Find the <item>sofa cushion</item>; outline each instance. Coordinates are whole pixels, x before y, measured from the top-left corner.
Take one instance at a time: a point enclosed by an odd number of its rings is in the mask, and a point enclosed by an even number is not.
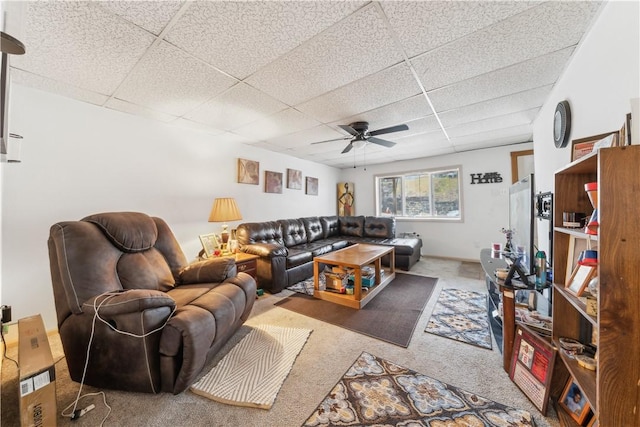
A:
[[[304,224],[301,219],[288,219],[286,220],[280,220],[278,221],[282,227],[282,231],[284,243],[287,247],[291,247],[300,244],[307,243],[307,236]]]
[[[295,247],[289,249],[289,254],[286,259],[286,268],[290,268],[298,266],[312,261],[313,257],[311,252],[305,249],[302,249]]]
[[[104,213],[87,216],[83,220],[94,224],[99,227],[112,243],[112,244],[125,253],[129,253],[146,251],[154,245],[158,236],[158,231],[155,223],[152,218],[145,214],[136,212],[114,212],[110,213]]]
[[[244,223],[239,225],[236,231],[236,235],[241,248],[246,245],[249,245],[257,243],[265,243],[285,246],[283,236],[282,227],[280,223],[276,221],[267,221],[269,222],[255,223]]]
[[[338,216],[323,216],[325,217],[320,217],[320,221],[322,225],[323,231],[323,238],[326,239],[330,237],[338,236],[340,231],[339,221]]]
[[[362,237],[364,234],[364,224],[365,216],[345,216],[343,217],[339,217],[339,228],[341,236],[349,236]]]
[[[391,238],[395,237],[395,218],[391,217],[380,217],[366,216],[364,224],[364,237],[383,238]]]
[[[322,223],[318,217],[307,217],[302,219],[306,231],[308,243],[313,242],[323,238],[324,234]]]

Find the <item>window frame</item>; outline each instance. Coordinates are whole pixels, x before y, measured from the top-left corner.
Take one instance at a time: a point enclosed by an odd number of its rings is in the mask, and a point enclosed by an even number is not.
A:
[[[463,192],[463,170],[462,165],[451,165],[453,166],[437,167],[411,170],[400,172],[379,173],[374,175],[374,210],[376,216],[386,216],[393,217],[400,221],[448,222],[463,222],[464,215]],[[405,198],[405,177],[418,174],[436,174],[455,170],[458,174],[458,202],[460,214],[458,217],[430,216],[408,216],[388,214],[381,213],[380,204],[380,180],[386,178],[402,178],[402,193],[403,207],[406,203]],[[430,177],[430,190],[433,191],[433,184]],[[432,204],[433,194],[431,191],[430,194],[430,204]]]

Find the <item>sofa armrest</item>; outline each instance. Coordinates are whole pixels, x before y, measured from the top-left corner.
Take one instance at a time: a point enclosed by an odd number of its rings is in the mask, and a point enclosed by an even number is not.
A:
[[[119,292],[112,292],[101,294],[90,299],[83,303],[83,311],[93,315],[97,309],[101,316],[114,316],[123,314],[143,312],[144,310],[162,307],[169,307],[171,312],[175,307],[175,301],[164,292],[155,290],[136,289]]]
[[[276,257],[285,257],[288,255],[288,251],[286,247],[281,245],[268,243],[255,243],[242,246],[242,251],[250,254],[257,255],[261,257],[267,257],[271,258]]]
[[[210,283],[222,282],[226,279],[236,275],[235,263],[235,259],[231,257],[224,257],[222,258],[213,258],[193,263],[188,265],[179,272],[179,284]]]

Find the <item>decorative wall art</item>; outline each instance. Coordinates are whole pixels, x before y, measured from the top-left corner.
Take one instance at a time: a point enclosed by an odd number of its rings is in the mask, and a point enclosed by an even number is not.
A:
[[[310,177],[306,177],[306,194],[309,195],[318,195],[318,178]]]
[[[298,189],[298,190],[302,189],[302,171],[293,169],[287,169],[287,188],[292,189]]]
[[[280,172],[269,171],[265,171],[265,193],[282,193],[283,174]]]
[[[250,184],[257,185],[259,184],[259,162],[245,159],[238,158],[237,174],[237,182]]]
[[[355,215],[354,196],[354,183],[338,183],[337,189],[338,199],[338,216],[350,216]]]

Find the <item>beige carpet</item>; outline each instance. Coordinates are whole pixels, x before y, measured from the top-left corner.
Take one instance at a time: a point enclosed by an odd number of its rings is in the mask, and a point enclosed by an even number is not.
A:
[[[203,371],[202,376],[256,326],[261,324],[312,329],[313,331],[281,388],[274,404],[270,410],[229,405],[209,400],[189,391],[176,395],[164,393],[156,395],[105,390],[107,402],[113,409],[104,426],[155,426],[278,427],[301,426],[363,350],[444,382],[506,405],[530,411],[538,427],[558,427],[559,423],[553,408],[545,418],[510,379],[502,367],[502,356],[495,346],[490,350],[463,344],[423,332],[437,299],[432,297],[420,318],[409,347],[404,348],[274,306],[276,302],[292,294],[284,291],[276,295],[266,295],[259,298],[248,321]],[[485,280],[471,279],[459,275],[460,262],[435,258],[424,258],[412,268],[411,273],[438,278],[435,294],[444,288],[457,288],[486,292]],[[0,425],[5,426],[17,426],[17,371],[11,362],[4,361],[2,372],[2,411]],[[70,381],[64,358],[56,365],[58,410],[62,409],[74,400],[80,386]],[[96,409],[74,422],[59,416],[58,426],[97,426],[107,412],[101,397],[88,397],[82,404],[95,403]],[[50,339],[55,359],[63,355],[58,337]],[[16,358],[17,349],[12,346],[8,355]],[[97,391],[93,388],[85,388],[82,392]]]
[[[255,407],[265,409],[271,408],[282,385],[289,373],[298,355],[302,349],[312,331],[308,329],[294,328],[289,328],[267,325],[258,325],[239,343],[207,374],[189,388],[192,392],[216,401],[233,405]]]

